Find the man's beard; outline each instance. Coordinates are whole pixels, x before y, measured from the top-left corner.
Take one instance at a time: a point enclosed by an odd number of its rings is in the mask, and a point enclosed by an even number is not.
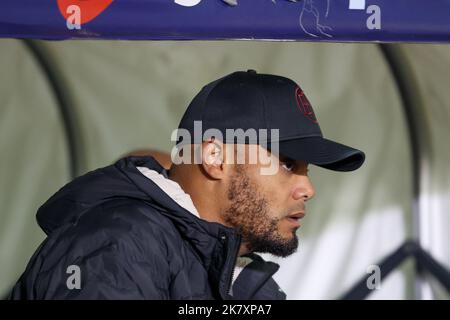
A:
[[[276,256],[285,257],[290,255],[295,252],[298,246],[298,240],[294,230],[290,238],[285,238],[279,233],[278,228],[279,219],[270,217],[268,202],[264,196],[259,192],[256,184],[251,181],[243,166],[237,164],[236,171],[231,180],[227,195],[231,203],[230,207],[223,212],[223,217],[226,224],[238,230],[247,246],[248,250],[252,252],[270,253]]]

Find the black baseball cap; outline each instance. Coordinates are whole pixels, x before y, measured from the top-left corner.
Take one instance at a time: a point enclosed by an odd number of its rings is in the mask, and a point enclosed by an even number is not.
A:
[[[209,129],[216,129],[221,132],[225,143],[236,143],[236,141],[227,141],[226,129],[232,129],[253,130],[266,129],[268,134],[267,139],[271,139],[271,129],[279,129],[279,153],[284,156],[296,160],[301,160],[328,169],[336,171],[352,171],[358,169],[363,163],[366,155],[361,151],[337,142],[324,138],[312,107],[302,89],[292,80],[281,76],[266,74],[260,74],[253,70],[235,72],[205,85],[199,93],[193,99],[182,118],[178,128],[185,129],[194,135],[194,121],[201,121],[203,133]],[[271,149],[266,143],[265,148]]]

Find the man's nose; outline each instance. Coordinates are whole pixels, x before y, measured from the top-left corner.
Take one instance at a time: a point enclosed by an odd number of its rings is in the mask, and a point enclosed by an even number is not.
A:
[[[292,196],[294,200],[298,200],[303,199],[304,201],[308,201],[309,200],[315,196],[315,190],[313,185],[309,177],[305,176],[301,176],[298,181],[294,187],[292,194]]]

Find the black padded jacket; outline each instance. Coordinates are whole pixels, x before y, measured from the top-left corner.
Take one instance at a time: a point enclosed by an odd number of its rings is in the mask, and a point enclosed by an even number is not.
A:
[[[136,167],[144,166],[167,176],[167,172],[152,157],[127,157],[114,164],[88,173],[68,183],[39,208],[37,215],[38,223],[47,235],[31,259],[25,271],[13,289],[10,299],[286,299],[285,295],[271,277],[280,267],[272,262],[267,262],[255,254],[249,254],[253,260],[239,275],[233,286],[233,296],[230,295],[230,287],[240,244],[240,237],[234,229],[200,219],[180,206],[153,182],[142,174]]]

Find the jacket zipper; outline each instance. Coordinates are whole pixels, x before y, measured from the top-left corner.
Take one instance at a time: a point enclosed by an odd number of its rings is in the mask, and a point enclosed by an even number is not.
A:
[[[232,286],[232,282],[234,275],[235,271],[235,267],[237,259],[239,254],[239,250],[241,241],[241,239],[240,235],[237,235],[237,250],[236,248],[233,258],[232,262],[233,260],[232,270],[230,274],[230,276],[227,282],[227,294],[229,297],[231,292]]]

